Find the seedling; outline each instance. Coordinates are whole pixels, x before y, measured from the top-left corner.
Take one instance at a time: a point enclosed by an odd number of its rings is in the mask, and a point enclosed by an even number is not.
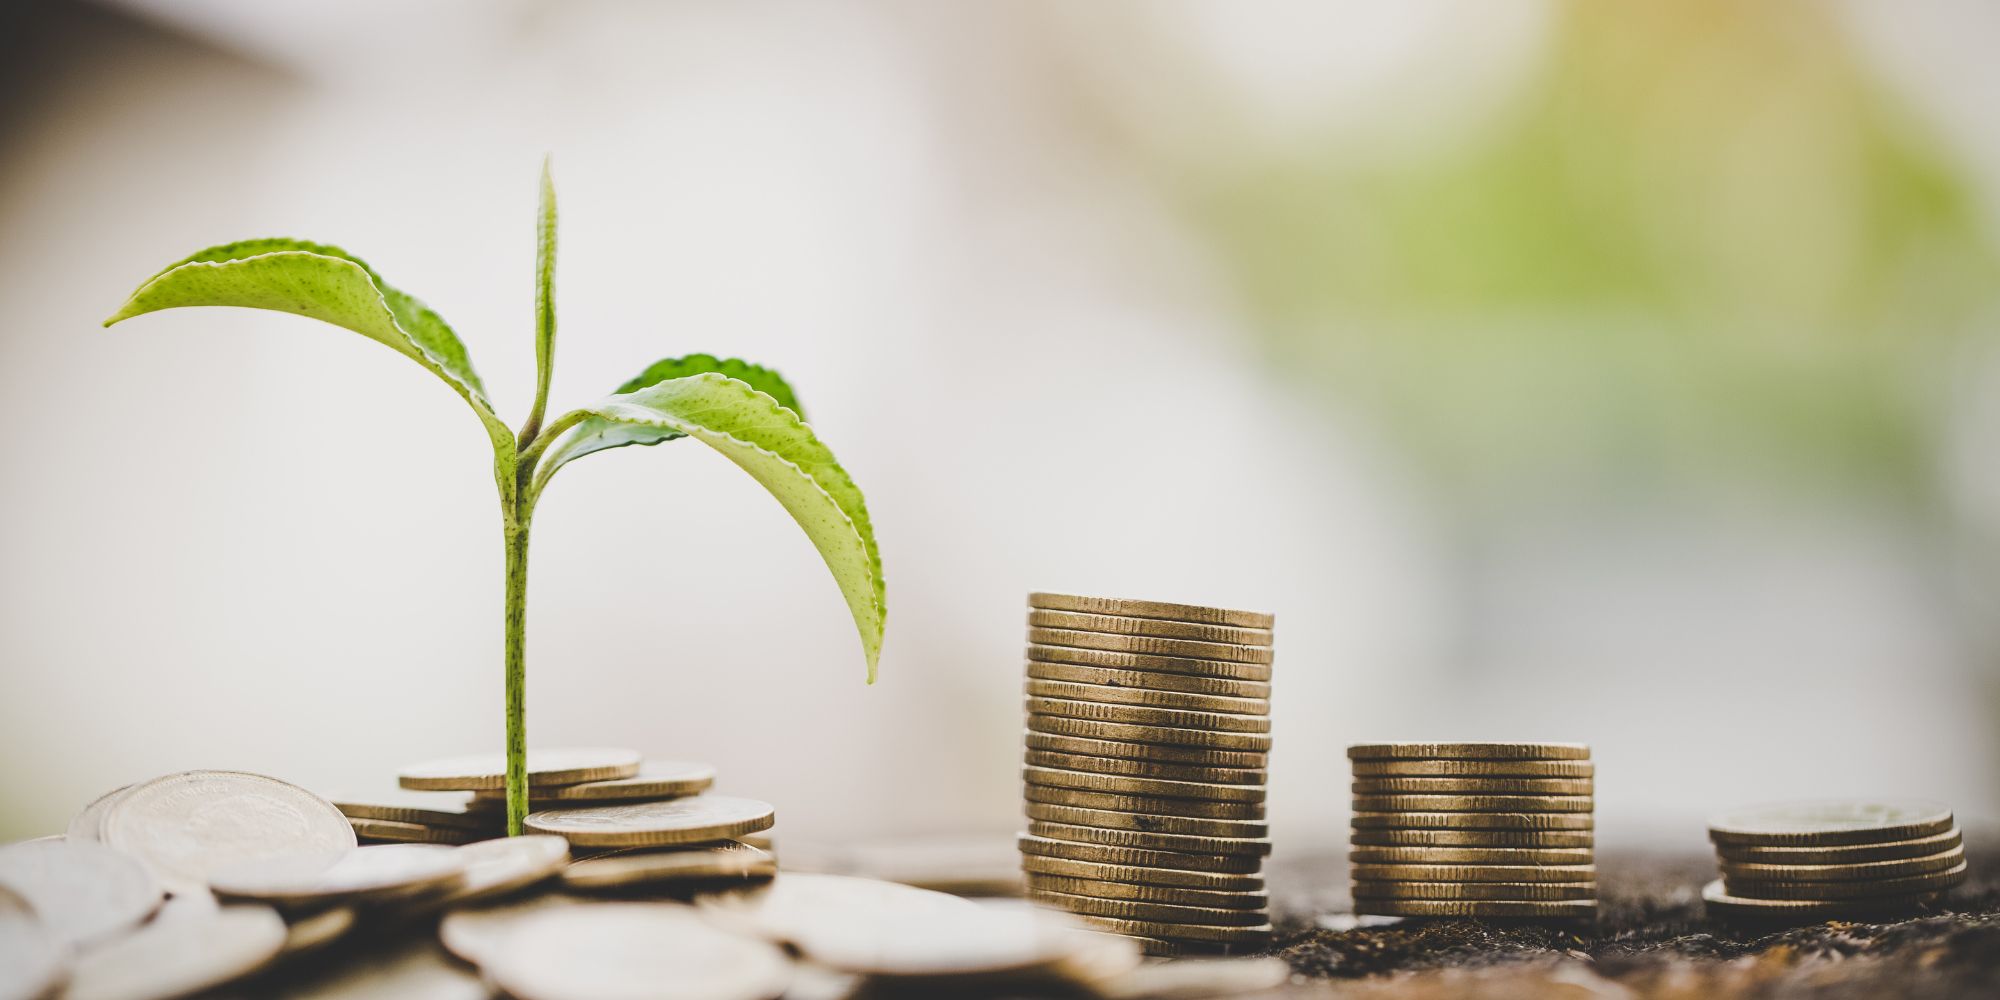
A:
[[[234,306],[294,313],[348,329],[394,349],[440,378],[470,405],[490,439],[504,531],[505,563],[504,607],[508,831],[518,835],[526,812],[525,663],[526,588],[530,527],[537,502],[555,473],[579,457],[614,448],[691,438],[713,447],[764,486],[801,526],[832,572],[858,629],[870,683],[874,679],[886,614],[880,557],[861,492],[807,423],[792,388],[775,371],[743,361],[698,354],[660,360],[604,398],[545,422],[555,345],[556,200],[549,171],[544,164],[539,205],[535,309],[537,383],[531,410],[517,433],[497,416],[463,344],[447,324],[420,301],[392,287],[364,262],[334,246],[282,238],[236,242],[203,250],[161,271],[137,289],[105,325],[163,309],[196,306]]]

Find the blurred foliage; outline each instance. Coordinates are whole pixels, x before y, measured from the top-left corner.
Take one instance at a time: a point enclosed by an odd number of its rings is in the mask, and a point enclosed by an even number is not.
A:
[[[1233,276],[1281,365],[1376,405],[1387,425],[1477,504],[1560,491],[1694,492],[1749,483],[1854,491],[1914,502],[1928,495],[1937,393],[1955,349],[2000,288],[1967,178],[1870,74],[1828,6],[1704,1],[1642,5],[1577,2],[1560,7],[1539,68],[1501,115],[1445,149],[1393,165],[1354,155],[1349,138],[1305,142],[1212,165],[1158,164]]]

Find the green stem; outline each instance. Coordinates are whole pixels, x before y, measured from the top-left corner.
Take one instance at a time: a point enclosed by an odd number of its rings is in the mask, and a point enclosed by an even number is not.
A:
[[[516,509],[508,512],[505,536],[505,656],[507,833],[510,837],[520,835],[528,804],[525,726],[525,622],[529,535],[529,523],[517,501]]]

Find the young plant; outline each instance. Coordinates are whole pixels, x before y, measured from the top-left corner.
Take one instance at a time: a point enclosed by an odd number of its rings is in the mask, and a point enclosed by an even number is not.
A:
[[[164,309],[194,306],[237,306],[293,313],[340,326],[386,345],[439,377],[469,404],[490,439],[501,509],[505,557],[504,623],[508,831],[518,835],[527,807],[524,698],[526,589],[530,528],[537,502],[554,474],[568,463],[601,450],[693,438],[715,449],[762,484],[792,516],[819,551],[843,594],[859,632],[870,684],[874,679],[886,614],[880,557],[861,492],[805,420],[792,388],[775,371],[743,361],[698,354],[660,360],[604,398],[545,422],[555,345],[554,277],[557,203],[546,162],[541,177],[535,307],[537,382],[532,407],[518,432],[509,429],[490,404],[463,343],[438,315],[413,297],[390,286],[368,265],[337,247],[284,238],[252,240],[208,248],[170,266],[141,285],[105,325]]]

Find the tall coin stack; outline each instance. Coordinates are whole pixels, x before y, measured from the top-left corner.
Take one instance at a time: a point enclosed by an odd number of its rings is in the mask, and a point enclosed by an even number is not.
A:
[[[1571,743],[1368,743],[1348,747],[1353,770],[1351,874],[1355,913],[1411,917],[1593,919],[1596,912],[1594,852],[1594,769],[1587,746]]]
[[[1264,812],[1273,618],[1270,614],[1167,603],[1036,593],[1029,595],[1024,786],[1028,823],[1019,843],[1029,898],[1076,914],[1092,926],[1137,938],[1149,953],[1169,955],[1257,950],[1268,942],[1272,927],[1261,867],[1271,848]]]
[[[1835,801],[1764,806],[1716,818],[1709,826],[1723,876],[1703,889],[1709,913],[1726,918],[1797,922],[1915,910],[1935,902],[1963,879],[1967,868],[1960,833],[1950,809],[1940,804],[1914,801]]]

